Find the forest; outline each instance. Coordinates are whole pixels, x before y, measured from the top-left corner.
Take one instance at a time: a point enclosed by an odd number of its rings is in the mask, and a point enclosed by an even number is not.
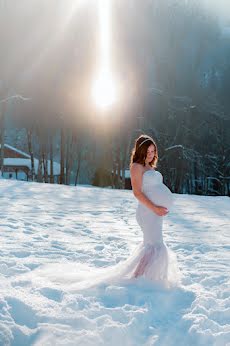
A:
[[[31,158],[31,181],[54,183],[52,168],[53,161],[60,162],[60,184],[90,184],[121,189],[125,187],[125,173],[129,168],[130,155],[136,138],[143,133],[152,136],[157,143],[159,154],[158,169],[162,172],[166,184],[173,192],[206,195],[230,195],[230,17],[211,8],[206,1],[188,0],[131,0],[127,1],[117,0],[112,2],[111,19],[111,64],[119,90],[119,99],[111,107],[101,110],[93,104],[90,92],[99,54],[95,1],[82,1],[66,3],[53,0],[21,0],[17,2],[0,1],[0,44],[1,48],[0,69],[0,170],[4,172],[4,142],[11,144],[29,153]],[[38,176],[34,171],[34,156],[39,159],[40,168]],[[48,161],[51,166],[50,174],[46,173]]]

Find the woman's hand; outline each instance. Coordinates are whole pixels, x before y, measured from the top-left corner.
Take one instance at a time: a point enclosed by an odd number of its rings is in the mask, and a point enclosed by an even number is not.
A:
[[[155,206],[154,208],[154,212],[159,216],[164,216],[170,211],[166,208],[161,206]]]

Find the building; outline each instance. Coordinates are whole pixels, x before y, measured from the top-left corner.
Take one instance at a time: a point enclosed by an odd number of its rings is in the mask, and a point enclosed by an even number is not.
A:
[[[31,159],[30,155],[12,146],[5,144],[4,147],[4,169],[2,174],[3,178],[11,179],[15,179],[28,181],[31,174]],[[57,183],[59,179],[60,175],[60,164],[56,162],[53,162],[53,168],[54,182]],[[37,177],[39,163],[38,159],[34,158],[35,177],[36,175]],[[50,160],[48,160],[47,163],[48,176],[50,176]]]

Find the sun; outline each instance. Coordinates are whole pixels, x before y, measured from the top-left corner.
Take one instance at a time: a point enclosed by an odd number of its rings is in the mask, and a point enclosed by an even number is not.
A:
[[[93,85],[92,90],[92,96],[95,103],[97,107],[104,109],[111,106],[116,102],[117,98],[117,93],[115,85],[114,79],[110,71],[102,70],[96,79]]]

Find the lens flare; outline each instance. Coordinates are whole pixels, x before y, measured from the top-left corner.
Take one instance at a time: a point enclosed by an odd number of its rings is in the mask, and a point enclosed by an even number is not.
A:
[[[110,72],[108,71],[101,71],[101,72],[93,85],[92,93],[94,102],[98,107],[105,108],[111,106],[116,100],[116,90],[113,78]]]

